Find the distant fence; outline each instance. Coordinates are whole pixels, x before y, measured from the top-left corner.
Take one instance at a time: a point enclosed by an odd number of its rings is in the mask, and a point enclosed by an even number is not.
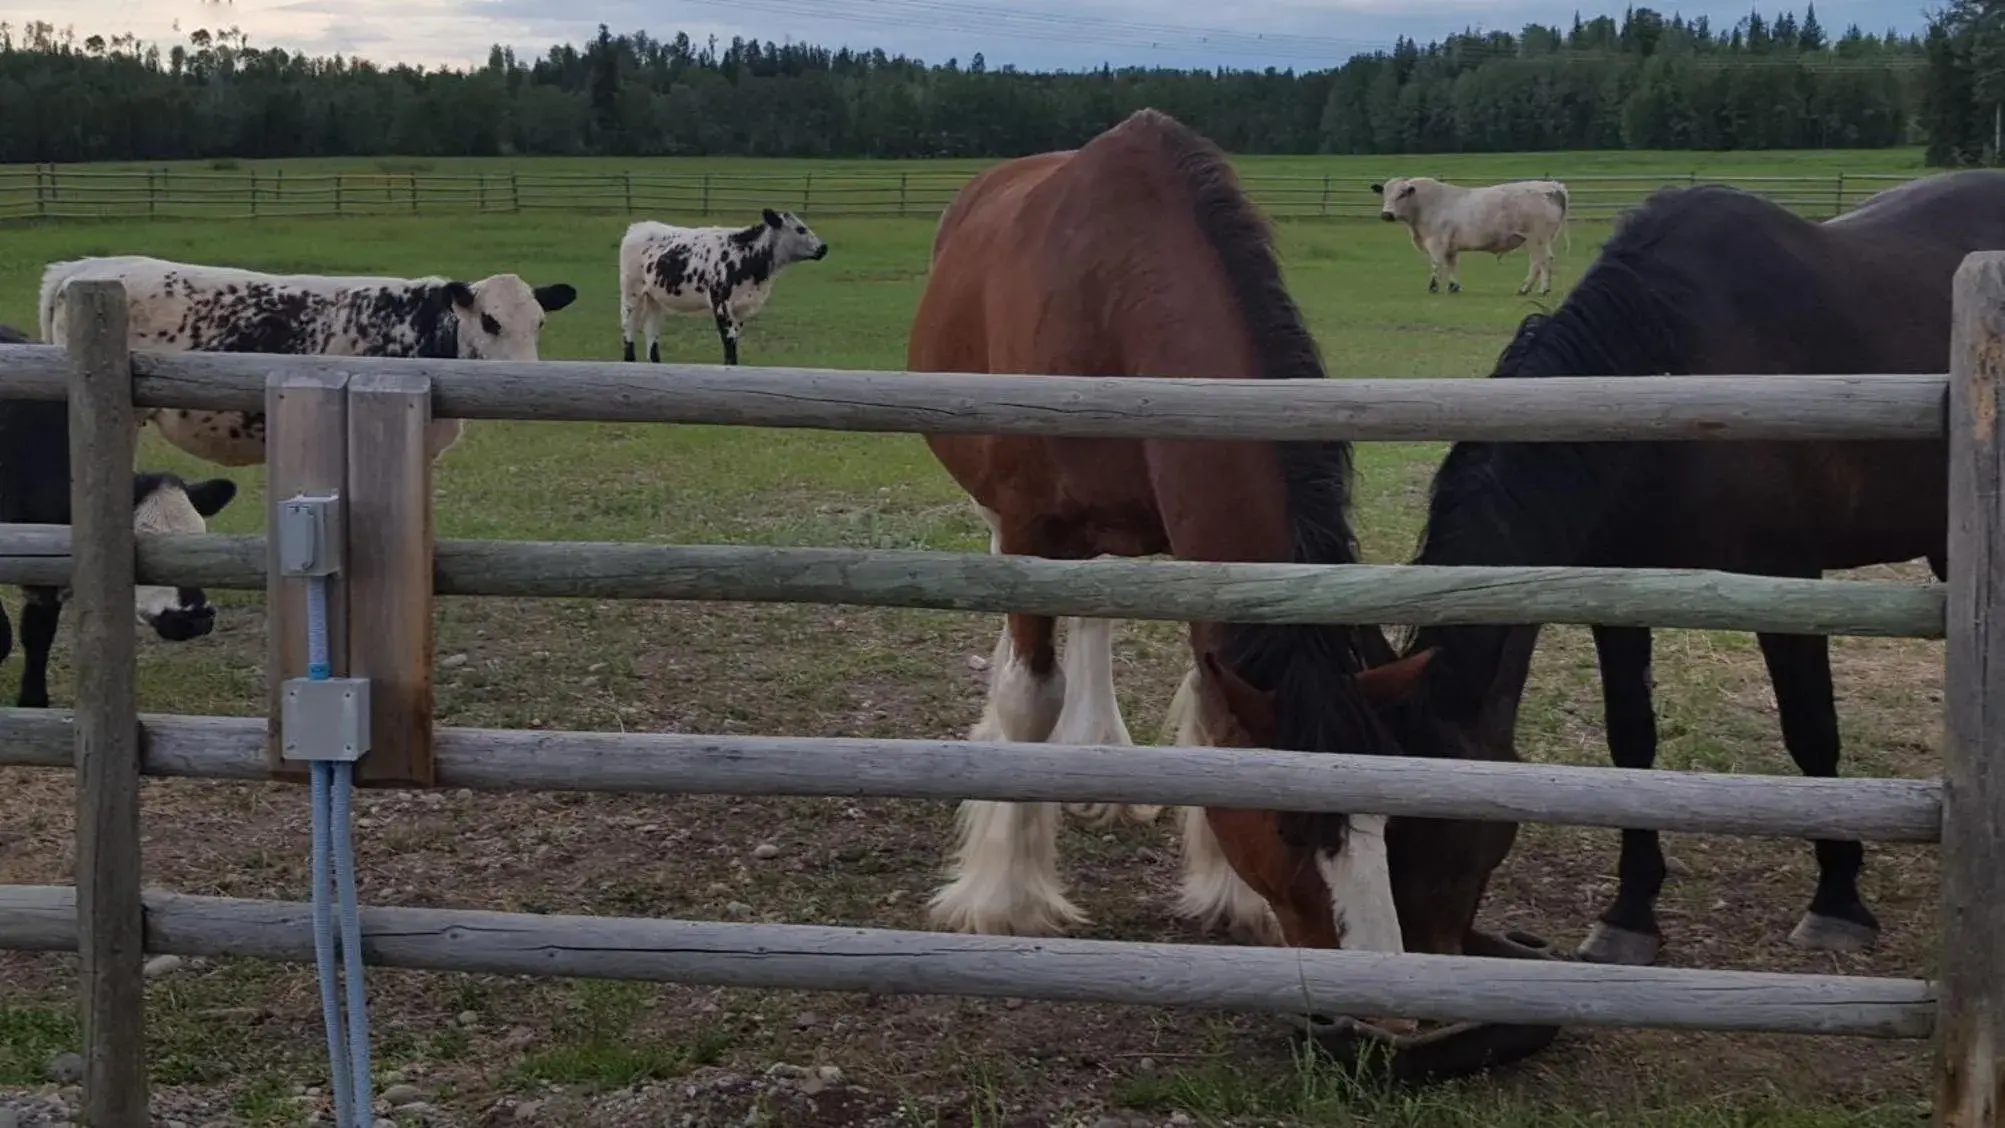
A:
[[[280,169],[204,170],[173,168],[102,170],[56,166],[0,166],[0,220],[187,218],[206,219],[519,213],[537,211],[743,219],[769,207],[828,217],[931,217],[940,213],[971,174],[931,170],[871,172],[840,171],[763,174],[632,171],[593,173],[520,169],[481,173],[368,172],[302,173]],[[1819,177],[1709,177],[1692,174],[1565,176],[1574,217],[1609,218],[1660,188],[1719,182],[1758,193],[1805,215],[1822,218],[1841,213],[1911,176],[1843,173]],[[1374,218],[1380,207],[1368,177],[1255,175],[1242,178],[1250,193],[1270,214],[1283,218]],[[1424,159],[1399,162],[1417,174],[1427,172]]]
[[[0,710],[0,762],[77,770],[77,886],[0,886],[0,948],[80,952],[87,1118],[97,1128],[145,1128],[143,951],[303,960],[313,952],[309,915],[300,904],[178,895],[141,889],[140,775],[286,780],[281,709],[253,718],[142,716],[136,706],[134,582],[266,590],[273,684],[304,666],[299,600],[265,537],[134,537],[130,507],[135,407],[267,411],[269,507],[299,491],[344,493],[347,555],[371,564],[333,578],[335,673],[371,679],[373,748],[357,769],[383,786],[1161,803],[1600,825],[1700,832],[1941,842],[1944,911],[1935,980],[1507,962],[1492,958],[965,936],[889,930],[371,907],[361,914],[366,956],[374,965],[777,988],[987,996],[1545,1024],[1622,1025],[1936,1039],[1940,1126],[1999,1128],[1996,1082],[2005,1068],[2005,868],[1997,862],[2005,798],[2005,253],[1972,255],[1957,276],[1951,375],[1271,381],[1108,379],[565,362],[439,361],[128,351],[126,298],[115,283],[72,284],[66,352],[42,345],[0,349],[0,398],[71,400],[73,526],[0,525],[0,583],[70,584],[78,611],[76,712]],[[433,727],[431,621],[438,594],[811,602],[1221,621],[1448,623],[1586,622],[1947,638],[1944,780],[1793,779],[1253,750],[1058,747],[980,742],[503,731]],[[1949,583],[1918,585],[1650,570],[1392,567],[1038,559],[815,549],[434,541],[425,423],[438,417],[720,423],[858,431],[1300,440],[1467,439],[1542,441],[1938,440],[1949,435]]]

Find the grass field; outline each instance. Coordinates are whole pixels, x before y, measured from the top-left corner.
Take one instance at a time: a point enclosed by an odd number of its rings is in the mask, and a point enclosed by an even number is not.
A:
[[[1114,1124],[1888,1126],[1925,1119],[1926,1044],[1576,1030],[1525,1066],[1424,1094],[1383,1093],[1294,1060],[1270,1023],[1207,1014],[995,1001],[869,998],[372,972],[372,1005],[381,1069],[425,1086],[444,1124]],[[446,725],[954,738],[977,717],[993,617],[858,608],[451,600],[440,609],[439,711]],[[951,825],[948,803],[369,794],[359,798],[364,899],[372,903],[921,927]],[[477,423],[438,472],[439,536],[981,549],[986,532],[916,438],[676,427]],[[141,253],[270,269],[477,276],[503,270],[578,286],[581,299],[548,324],[547,358],[617,357],[614,252],[625,217],[545,215],[239,223],[101,223],[13,228],[0,237],[0,320],[29,327],[41,264],[82,254]],[[1481,375],[1532,301],[1514,296],[1524,258],[1464,260],[1464,294],[1427,296],[1425,265],[1399,229],[1375,223],[1284,223],[1289,279],[1336,376]],[[1880,951],[1856,958],[1798,953],[1783,940],[1815,884],[1808,844],[1671,836],[1665,961],[1676,965],[1906,975],[1928,973],[1936,881],[1932,849],[1871,847],[1865,890],[1887,929]],[[304,1124],[323,1053],[311,972],[238,961],[193,962],[150,987],[150,1034],[161,1101],[191,1123]],[[818,221],[831,256],[790,270],[742,345],[747,363],[897,369],[924,274],[931,220]],[[150,781],[145,792],[147,883],[191,892],[299,899],[306,893],[305,796],[278,786]],[[1663,631],[1656,668],[1664,766],[1791,774],[1751,636]],[[1849,775],[1937,775],[1940,645],[1842,639],[1833,646]],[[1177,870],[1172,825],[1066,832],[1064,865],[1094,937],[1201,939],[1166,913]],[[1527,826],[1492,890],[1485,921],[1575,943],[1613,888],[1614,834]],[[190,645],[142,644],[142,708],[191,713],[255,713],[263,707],[262,622],[255,601],[232,596],[217,634]],[[1520,751],[1533,760],[1605,763],[1597,685],[1584,630],[1548,631],[1521,716]],[[73,960],[0,953],[0,1088],[38,1085],[47,1056],[73,1043]],[[0,882],[66,882],[72,849],[68,774],[0,769]],[[1915,171],[1904,153],[1729,156],[1598,154],[1371,163],[1396,172],[1422,163],[1455,174],[1686,169]],[[1360,527],[1372,561],[1405,559],[1438,444],[1363,446]],[[1151,739],[1181,667],[1176,629],[1130,623],[1117,644],[1121,697],[1137,739]],[[839,1067],[844,1078],[812,1099],[763,1077],[771,1063]],[[672,324],[666,357],[712,363],[719,347],[707,323]],[[261,474],[237,472],[247,491],[215,527],[255,532],[262,522]],[[1558,275],[1564,286],[1590,261],[1606,225],[1579,223]],[[149,438],[142,461],[187,472],[202,469]],[[54,695],[70,701],[66,660]]]

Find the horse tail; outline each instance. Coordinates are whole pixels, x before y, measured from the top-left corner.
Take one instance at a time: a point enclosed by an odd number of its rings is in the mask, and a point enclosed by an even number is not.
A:
[[[1569,220],[1569,194],[1564,184],[1556,182],[1552,188],[1548,190],[1547,195],[1559,208],[1559,219],[1558,223],[1559,233],[1564,242],[1566,250],[1571,253],[1571,236]]]

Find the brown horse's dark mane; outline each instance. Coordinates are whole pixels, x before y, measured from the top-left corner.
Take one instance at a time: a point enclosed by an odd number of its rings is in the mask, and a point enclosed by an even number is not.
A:
[[[1217,258],[1255,352],[1261,379],[1320,379],[1326,376],[1321,354],[1283,280],[1271,224],[1246,195],[1225,155],[1211,142],[1163,114],[1147,109],[1129,118],[1122,129],[1147,129],[1160,141],[1192,203],[1192,218]],[[1391,647],[1377,630],[1331,625],[1226,624],[1219,656],[1240,676],[1276,697],[1276,745],[1290,750],[1397,754],[1398,746],[1349,682],[1358,672],[1393,658]],[[1293,558],[1301,563],[1346,564],[1359,562],[1358,542],[1349,520],[1354,457],[1349,442],[1275,443],[1283,474]],[[1340,846],[1346,822],[1341,815],[1283,815],[1281,833],[1292,842],[1326,849]]]

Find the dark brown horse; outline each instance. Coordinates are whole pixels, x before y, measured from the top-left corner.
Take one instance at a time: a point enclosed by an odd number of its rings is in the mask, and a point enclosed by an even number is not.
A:
[[[1495,378],[1578,375],[1931,373],[1948,367],[1953,273],[1970,251],[2005,248],[2005,173],[1969,171],[1892,188],[1843,217],[1815,224],[1752,195],[1715,186],[1663,192],[1627,218],[1556,313],[1527,318],[1497,363]],[[1906,442],[1458,443],[1436,473],[1419,562],[1433,564],[1707,568],[1788,577],[1925,557],[1941,577],[1946,531],[1946,448],[1942,441]],[[1507,757],[1537,628],[1462,627],[1419,630],[1406,651],[1435,652],[1415,700],[1393,718],[1402,744],[1413,755]],[[1804,775],[1835,776],[1841,751],[1826,637],[1758,635],[1776,698],[1785,744]],[[1648,629],[1602,628],[1593,631],[1601,669],[1608,741],[1618,767],[1649,768],[1656,751]],[[1653,906],[1666,873],[1656,831],[1623,831],[1619,891],[1579,951],[1602,962],[1651,963],[1662,942]],[[1863,847],[1853,841],[1818,841],[1818,887],[1791,940],[1817,950],[1856,950],[1872,944],[1880,926],[1858,893]],[[1413,890],[1487,874],[1501,856],[1490,842],[1458,860],[1439,852],[1404,858],[1395,819],[1391,867]]]
[[[910,337],[909,368],[918,371],[1267,379],[1322,379],[1319,354],[1284,286],[1269,231],[1217,148],[1165,115],[1143,110],[1076,150],[1004,162],[974,179],[949,206],[936,237],[931,275]],[[934,436],[930,448],[977,503],[992,531],[992,551],[1064,559],[1168,553],[1194,560],[1353,563],[1356,543],[1347,522],[1352,453],[1347,445]],[[1377,629],[1192,623],[1193,676],[1185,683],[1208,743],[1380,755],[1400,751],[1369,702],[1399,696],[1424,661],[1390,665],[1393,651]],[[1402,944],[1385,873],[1381,818],[1214,811],[1186,821],[1186,909],[1258,928],[1265,911],[1233,877],[1234,872],[1267,900],[1289,944],[1398,950]],[[1078,624],[1061,668],[1051,617],[1010,615],[996,649],[989,700],[973,738],[1069,743],[1126,742],[1110,679],[1108,623]],[[934,897],[934,921],[944,927],[983,932],[1049,933],[1084,919],[1066,899],[1056,871],[1057,804],[963,803],[955,878]],[[1216,865],[1220,845],[1233,870]]]

